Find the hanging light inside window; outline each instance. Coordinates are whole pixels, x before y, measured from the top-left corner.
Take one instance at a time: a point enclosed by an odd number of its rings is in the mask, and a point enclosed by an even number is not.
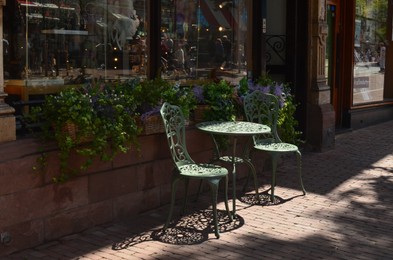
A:
[[[218,7],[221,9],[222,9],[228,5],[229,4],[231,4],[231,1],[225,1],[221,3],[220,3]]]

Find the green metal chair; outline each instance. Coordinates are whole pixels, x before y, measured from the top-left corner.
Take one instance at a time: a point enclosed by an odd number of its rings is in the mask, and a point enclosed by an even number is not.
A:
[[[274,202],[274,190],[276,183],[276,177],[277,161],[280,155],[291,153],[295,153],[297,157],[298,172],[301,186],[304,196],[306,192],[303,185],[301,166],[301,153],[296,145],[282,142],[277,131],[277,124],[279,108],[279,105],[277,97],[271,94],[264,93],[260,91],[254,91],[246,96],[244,99],[244,109],[247,120],[253,122],[265,124],[271,127],[271,134],[260,136],[253,136],[254,146],[255,149],[266,152],[272,157],[272,172],[271,187],[270,200]]]
[[[222,178],[225,182],[225,207],[230,220],[232,221],[232,216],[229,212],[227,190],[228,192],[228,170],[225,168],[214,164],[196,163],[192,160],[187,150],[186,144],[185,127],[185,120],[182,111],[178,106],[172,105],[166,102],[163,105],[160,111],[164,124],[167,138],[174,165],[171,188],[171,201],[169,214],[163,230],[166,230],[172,217],[175,201],[177,184],[179,180],[184,179],[186,187],[185,198],[183,208],[183,212],[186,204],[188,189],[188,184],[190,179],[204,180],[208,183],[211,189],[211,196],[213,212],[213,219],[216,237],[219,238],[219,234],[217,214],[217,200],[219,183]]]

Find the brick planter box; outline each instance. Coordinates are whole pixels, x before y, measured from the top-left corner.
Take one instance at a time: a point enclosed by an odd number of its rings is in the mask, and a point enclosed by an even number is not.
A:
[[[47,174],[40,174],[32,170],[39,156],[38,149],[41,145],[37,139],[26,139],[0,144],[0,233],[8,233],[12,239],[9,244],[0,244],[0,257],[27,248],[36,246],[44,242],[56,239],[63,236],[79,232],[94,226],[133,216],[169,203],[170,193],[170,186],[172,163],[164,134],[140,135],[141,150],[139,154],[134,150],[118,156],[111,162],[96,161],[87,172],[79,175],[63,184],[54,184],[51,180],[58,168],[57,150],[54,145],[47,149],[48,159]],[[187,131],[187,144],[192,157],[197,161],[208,161],[212,155],[212,143],[210,137],[191,126]],[[245,177],[246,171],[242,171],[243,166],[239,168],[239,173],[244,172],[243,177],[240,173],[238,178]],[[197,190],[198,182],[189,184],[194,185],[194,194]],[[71,161],[77,162],[79,158],[75,156]]]

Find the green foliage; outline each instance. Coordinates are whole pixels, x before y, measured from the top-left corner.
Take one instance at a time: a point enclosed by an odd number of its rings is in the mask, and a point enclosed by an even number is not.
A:
[[[72,176],[87,169],[92,163],[94,159],[99,158],[104,161],[110,161],[119,153],[125,153],[133,146],[139,149],[138,138],[140,131],[137,126],[136,117],[147,112],[158,111],[162,103],[166,101],[172,104],[180,106],[185,116],[189,115],[191,109],[194,109],[196,102],[194,95],[189,88],[182,88],[160,78],[148,80],[142,82],[138,79],[129,80],[124,82],[90,84],[80,88],[72,88],[63,90],[57,95],[47,96],[43,106],[34,108],[29,118],[36,122],[44,122],[42,131],[44,139],[53,139],[58,145],[60,162],[59,175],[53,179],[57,182],[64,182]],[[70,155],[74,152],[79,155],[83,156],[84,160],[81,164],[75,167],[70,160]],[[43,172],[46,165],[46,154],[42,153],[42,155],[37,161],[38,167],[34,168]],[[75,126],[74,132],[67,131],[71,126]]]
[[[267,75],[263,75],[254,82],[250,81],[245,78],[241,79],[238,86],[238,95],[242,101],[242,97],[253,91],[260,91],[264,93],[269,93],[274,95],[278,98],[280,106],[279,116],[277,124],[279,134],[282,141],[295,144],[299,144],[302,142],[301,137],[302,133],[297,130],[298,122],[294,116],[295,116],[297,105],[295,102],[294,98],[291,94],[291,90],[288,84],[279,84]]]
[[[43,129],[44,138],[55,140],[58,146],[60,163],[59,171],[59,175],[53,179],[57,182],[63,182],[79,172],[88,168],[96,157],[104,161],[112,160],[119,153],[126,153],[133,145],[139,147],[137,136],[139,131],[136,124],[135,117],[135,113],[138,103],[132,94],[134,88],[139,82],[125,82],[127,83],[108,84],[102,83],[95,85],[88,85],[83,88],[72,88],[61,91],[58,95],[47,96],[45,102],[42,107],[35,108],[32,112],[32,118],[40,122],[44,122]],[[83,155],[85,159],[79,167],[71,167],[70,155],[74,150],[78,155]],[[75,133],[66,130],[71,126],[75,126]],[[43,165],[41,157],[39,164]]]
[[[271,86],[276,84],[276,82],[267,74],[263,74],[265,75],[261,75],[257,80],[257,83],[262,86]]]
[[[243,96],[247,94],[248,92],[249,94],[249,88],[248,81],[247,77],[243,77],[239,82],[238,90],[237,91],[239,96]]]
[[[164,102],[169,102],[170,104],[179,106],[182,110],[183,114],[187,117],[189,116],[191,110],[195,108],[196,104],[196,100],[191,90],[187,87],[181,87],[177,84],[173,84],[161,78],[157,78],[150,80],[146,80],[137,85],[134,91],[134,96],[137,101],[138,99],[139,105],[137,111],[141,114],[154,112],[158,113],[159,109]]]
[[[205,114],[205,120],[211,120],[222,121],[235,120],[237,112],[234,99],[235,95],[235,89],[228,81],[222,80],[218,82],[211,82],[203,85],[203,92],[204,100],[205,104],[209,105],[209,110]]]
[[[298,121],[295,119],[294,114],[295,114],[297,105],[295,104],[292,96],[288,96],[284,105],[280,110],[279,112],[278,127],[279,134],[282,141],[295,144],[297,145],[301,143],[302,142],[301,137],[302,132],[298,131],[297,129],[298,125]]]
[[[164,80],[160,78],[155,79],[142,81],[140,84],[136,85],[133,92],[134,99],[139,103],[137,111],[140,113],[142,113],[153,110],[155,108],[161,106],[162,102],[162,93],[166,90],[172,87],[172,86],[169,82]]]
[[[219,82],[214,81],[206,83],[202,87],[202,94],[199,90],[193,93],[199,93],[198,96],[203,95],[197,99],[204,104],[208,105],[209,109],[205,112],[204,116],[204,120],[209,121],[235,121],[237,114],[237,110],[235,98],[235,88],[229,82],[224,80],[217,81]],[[223,136],[216,136],[215,139],[217,142],[219,149],[224,150],[229,147],[229,141],[227,137]]]
[[[163,91],[162,96],[162,100],[169,103],[173,105],[176,105],[180,107],[185,117],[185,118],[189,118],[190,112],[191,110],[195,109],[196,105],[196,100],[190,88],[188,87],[181,87],[177,84],[174,86],[172,86]]]

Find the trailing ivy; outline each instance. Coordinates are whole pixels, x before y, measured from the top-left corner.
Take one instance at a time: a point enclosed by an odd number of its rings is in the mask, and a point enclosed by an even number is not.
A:
[[[31,118],[40,122],[44,122],[42,126],[42,133],[44,138],[56,141],[59,150],[59,173],[53,180],[56,182],[64,182],[81,171],[86,170],[96,158],[106,161],[112,160],[119,153],[126,153],[133,145],[139,150],[139,145],[137,137],[139,130],[137,126],[135,116],[138,103],[134,98],[132,90],[138,82],[119,83],[105,83],[89,84],[81,88],[71,88],[63,90],[59,94],[47,96],[44,103],[41,107],[36,107],[32,112]],[[76,168],[70,160],[70,156],[73,151],[85,158]],[[38,159],[38,164],[42,166],[45,165],[45,154]],[[37,167],[36,170],[43,170],[42,167]]]

